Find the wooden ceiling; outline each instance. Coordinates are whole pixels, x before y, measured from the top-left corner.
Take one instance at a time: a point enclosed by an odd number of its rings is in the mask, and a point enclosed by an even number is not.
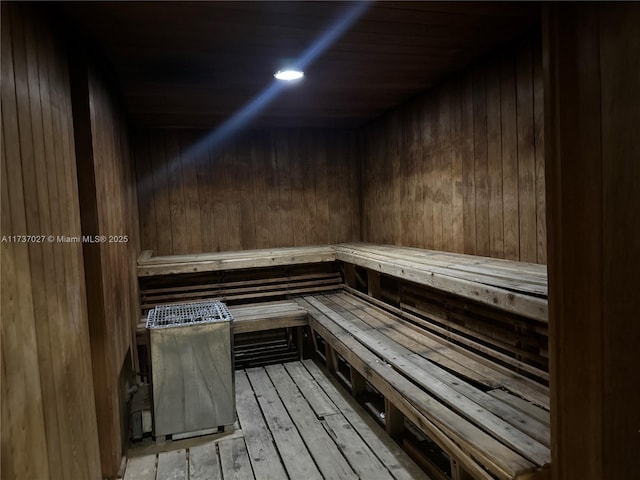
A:
[[[362,4],[342,2],[216,2],[72,2],[61,4],[61,10],[79,32],[100,48],[115,72],[125,105],[134,124],[143,127],[185,127],[210,128],[219,125],[240,110],[274,82],[272,75],[286,60],[297,59],[341,18]],[[499,47],[539,27],[540,5],[536,3],[378,2],[369,5],[353,24],[306,67],[303,80],[282,90],[252,121],[256,126],[357,127],[441,81]]]

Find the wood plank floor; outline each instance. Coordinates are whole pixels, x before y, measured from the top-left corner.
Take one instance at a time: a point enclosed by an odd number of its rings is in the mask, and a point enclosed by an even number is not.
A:
[[[236,431],[186,448],[178,448],[156,454],[136,455],[135,449],[130,451],[124,480],[197,480],[201,479],[284,480],[342,479],[391,480],[428,479],[425,473],[402,451],[352,398],[310,360],[236,371],[236,405],[239,427]]]

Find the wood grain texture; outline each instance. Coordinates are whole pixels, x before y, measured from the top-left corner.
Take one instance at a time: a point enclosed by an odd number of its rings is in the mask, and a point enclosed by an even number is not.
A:
[[[185,449],[176,450],[167,452],[163,452],[158,455],[156,478],[170,480],[188,480],[187,459],[187,453]]]
[[[155,255],[171,255],[192,253],[323,244],[359,240],[359,186],[357,168],[356,134],[348,131],[292,130],[252,131],[216,149],[208,147],[201,131],[144,131],[136,134],[134,142],[142,248],[153,250]]]
[[[173,451],[159,451],[157,461],[154,453],[128,458],[124,480],[159,480],[184,479],[186,462],[190,480],[244,479],[249,480],[322,479],[313,459],[313,454],[320,457],[320,464],[328,463],[332,452],[337,449],[341,455],[339,462],[348,461],[363,479],[427,480],[428,478],[400,447],[390,439],[365,410],[312,361],[295,362],[270,368],[270,375],[276,378],[274,385],[264,368],[236,371],[236,400],[239,422],[234,425],[235,431],[226,433],[210,440],[195,438],[174,447]],[[298,432],[305,432],[305,437],[309,438],[309,423],[316,424],[315,432],[325,438],[329,447],[326,452],[320,451],[311,444],[303,442]],[[308,413],[306,417],[299,414],[300,409]],[[332,480],[346,477],[331,475]],[[346,478],[354,478],[349,469]]]
[[[552,477],[565,479],[638,478],[637,453],[640,449],[640,438],[638,434],[640,393],[638,382],[628,380],[637,376],[637,340],[640,336],[640,324],[636,321],[640,240],[637,206],[640,200],[637,128],[640,118],[640,98],[638,94],[640,37],[636,26],[640,20],[640,7],[631,4],[596,4],[583,8],[573,5],[549,5],[545,11],[544,65],[547,190],[549,249],[549,300],[551,379]]]
[[[291,363],[287,365],[287,369],[291,374],[294,367],[299,375],[292,375],[298,385],[302,383],[297,378],[305,378],[304,386],[313,387],[315,381],[329,399],[339,410],[381,461],[397,480],[424,480],[428,478],[424,472],[406,456],[405,452],[397,445],[359,404],[341,388],[335,380],[331,380],[312,360],[304,360],[304,368],[300,368],[295,364]],[[365,381],[363,376],[354,369],[351,371],[360,376],[361,381]],[[309,381],[310,377],[314,381]]]
[[[340,442],[335,443],[318,418],[314,415],[313,411],[291,378],[286,372],[283,365],[271,365],[264,368],[276,388],[282,401],[293,421],[296,425],[300,434],[314,461],[325,478],[355,479],[359,477],[353,472],[353,468],[345,458],[339,448]]]
[[[101,235],[106,237],[107,243],[84,243],[83,248],[86,277],[92,360],[102,467],[103,474],[111,478],[117,475],[123,452],[123,446],[127,437],[124,399],[121,394],[122,384],[127,378],[122,376],[123,366],[133,350],[135,326],[138,320],[139,304],[136,265],[139,242],[136,202],[136,188],[125,120],[101,71],[88,64],[88,55],[76,49],[72,63],[72,86],[76,152],[78,160],[80,207],[83,235],[92,236]]]
[[[264,416],[265,421],[268,426],[283,463],[290,478],[307,478],[315,480],[323,478],[310,453],[307,449],[301,435],[294,422],[289,415],[275,387],[263,369],[254,368],[246,371],[248,377]]]
[[[498,61],[488,66],[487,77],[487,167],[487,173],[489,227],[489,246],[490,256],[500,258],[504,257],[504,222],[502,205],[503,201],[502,166],[502,145],[500,73]]]
[[[335,246],[337,260],[354,264],[378,272],[404,279],[471,299],[544,322],[547,317],[547,302],[543,297],[546,293],[546,285],[537,282],[544,279],[544,268],[537,265],[512,264],[514,268],[508,270],[502,280],[497,279],[498,274],[492,266],[484,270],[480,269],[465,272],[462,264],[468,261],[474,262],[477,257],[465,255],[448,256],[443,254],[439,256],[437,251],[426,251],[396,247],[356,243]],[[538,267],[532,287],[526,287],[528,273],[524,275],[518,273],[518,265]],[[499,262],[498,260],[485,259],[487,265]]]
[[[211,442],[190,448],[188,461],[189,465],[189,480],[221,480],[222,476],[219,457],[215,443]]]
[[[182,273],[207,272],[213,271],[247,269],[272,266],[283,266],[301,264],[331,262],[335,261],[335,253],[331,245],[322,246],[289,247],[274,249],[266,249],[205,253],[187,255],[157,256],[138,259],[138,273],[140,277],[146,276],[167,275]]]
[[[365,143],[362,160],[363,240],[511,259],[546,264],[546,226],[544,193],[542,93],[540,37],[523,39],[509,50],[495,52],[489,59],[449,80],[364,128],[362,137]]]
[[[247,449],[255,478],[262,480],[277,480],[288,477],[281,461],[267,425],[262,415],[257,401],[244,371],[239,371],[236,376],[236,405],[238,416],[244,436]]]
[[[532,464],[510,451],[503,445],[468,425],[461,426],[465,421],[460,422],[448,409],[441,407],[439,403],[429,401],[417,386],[392,369],[383,366],[378,357],[366,348],[344,330],[336,325],[325,315],[308,302],[302,299],[297,300],[309,310],[311,327],[327,341],[352,367],[357,369],[377,390],[396,405],[408,419],[425,432],[437,444],[460,462],[478,478],[486,479],[490,477],[461,447],[467,451],[472,450],[476,459],[499,474],[499,478],[515,478],[517,471],[530,469]],[[453,431],[459,427],[465,430],[463,436],[473,435],[473,439],[464,440],[464,446],[459,442],[463,439]],[[489,450],[494,452],[489,455],[493,460],[481,459],[477,454],[486,457]],[[456,442],[447,436],[452,435]]]
[[[534,114],[534,103],[532,80],[533,76],[532,63],[532,50],[525,49],[517,52],[516,67],[517,105],[518,179],[518,197],[520,256],[520,260],[534,263],[537,259],[536,205],[535,170],[535,158],[534,151],[535,147]]]
[[[89,345],[82,248],[79,243],[45,242],[2,243],[2,478],[22,479],[75,478],[101,479],[100,463]],[[68,59],[48,24],[28,6],[2,3],[2,235],[29,235],[78,236],[81,231],[68,68]]]
[[[604,379],[605,470],[618,478],[629,477],[638,473],[636,452],[640,450],[640,422],[640,385],[627,379],[638,373],[637,341],[640,337],[640,323],[628,320],[637,317],[637,293],[640,289],[640,283],[637,273],[640,266],[640,226],[638,210],[634,206],[640,205],[640,150],[637,133],[640,122],[640,95],[637,87],[640,83],[640,36],[637,26],[640,22],[640,5],[632,4],[603,8],[600,24],[602,140],[604,239],[603,249]]]
[[[126,469],[125,471],[124,480],[155,480],[156,476],[156,468],[157,462],[156,455],[146,455],[139,457],[135,457],[128,460]]]
[[[221,425],[230,425],[235,421],[234,402],[233,375],[230,350],[231,343],[229,322],[217,322],[186,327],[156,328],[150,331],[151,355],[153,370],[154,435],[180,434],[217,427]]]
[[[125,4],[113,3],[90,5],[75,2],[59,7],[94,38],[111,60],[116,71],[134,123],[149,128],[215,128],[242,109],[250,98],[256,97],[268,87],[270,74],[280,60],[297,57],[310,50],[322,33],[336,30],[336,21],[354,15],[353,5],[341,2],[219,2],[188,4]],[[301,88],[286,89],[249,120],[258,127],[355,128],[436,84],[449,74],[477,61],[497,46],[508,42],[539,23],[539,6],[534,3],[502,5],[487,3],[469,5],[465,3],[384,2],[366,5],[362,14],[315,59]],[[225,66],[225,77],[220,76],[219,64]],[[117,36],[113,34],[113,25],[119,25]]]

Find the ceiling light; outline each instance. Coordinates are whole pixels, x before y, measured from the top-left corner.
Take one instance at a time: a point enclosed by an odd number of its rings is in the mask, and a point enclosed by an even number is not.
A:
[[[276,79],[284,81],[290,81],[297,80],[303,77],[304,75],[303,71],[293,70],[282,70],[275,73],[274,76]]]

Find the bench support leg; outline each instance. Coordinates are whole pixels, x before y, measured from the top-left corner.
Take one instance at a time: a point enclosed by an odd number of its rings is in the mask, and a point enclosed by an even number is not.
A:
[[[310,333],[314,357],[320,357],[324,360],[326,360],[323,353],[319,350],[319,347],[318,342],[316,337],[317,333],[313,330],[309,328],[309,333]]]
[[[395,440],[401,441],[404,431],[404,416],[401,411],[392,404],[389,400],[385,398],[385,427],[387,434]]]
[[[297,344],[300,362],[301,361],[306,357],[304,357],[305,349],[304,332],[304,328],[302,327],[295,327]]]
[[[366,389],[366,379],[354,368],[350,366],[350,379],[352,394],[355,397],[367,390]]]
[[[353,288],[357,288],[356,280],[355,265],[348,263],[344,263],[343,266],[344,270],[345,282],[349,287]]]
[[[473,477],[462,468],[456,461],[452,459],[451,462],[451,476],[452,480],[473,480]]]
[[[378,299],[381,297],[380,292],[381,294],[380,279],[380,273],[372,270],[367,270],[368,282],[368,294],[372,297]]]
[[[325,343],[326,347],[326,355],[327,369],[332,373],[336,373],[338,370],[338,357],[336,351],[332,347]]]

